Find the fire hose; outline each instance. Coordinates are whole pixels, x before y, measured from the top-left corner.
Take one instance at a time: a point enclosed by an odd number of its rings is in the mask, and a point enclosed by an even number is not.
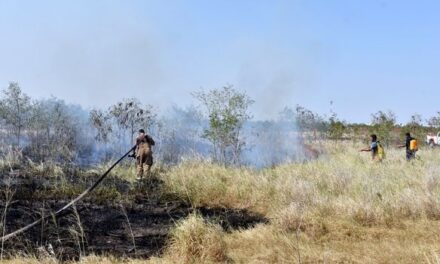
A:
[[[69,208],[89,193],[93,191],[104,179],[115,166],[119,163],[135,149],[136,145],[135,145],[126,153],[113,164],[106,172],[101,175],[99,179],[82,193],[63,207],[58,210],[53,214],[52,215],[55,216],[59,215],[62,212]],[[2,237],[1,237],[0,241],[3,242],[19,234],[24,232],[29,229],[50,217],[51,215],[47,215],[35,221],[28,225],[17,230]]]

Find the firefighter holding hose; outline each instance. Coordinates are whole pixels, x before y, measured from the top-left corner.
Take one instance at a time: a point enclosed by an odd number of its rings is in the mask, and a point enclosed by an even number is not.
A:
[[[138,180],[142,180],[145,173],[148,179],[150,176],[150,171],[153,164],[153,158],[152,147],[155,143],[152,137],[146,134],[144,130],[140,128],[138,135],[135,142],[136,146],[134,152],[131,156],[136,158],[137,172]]]

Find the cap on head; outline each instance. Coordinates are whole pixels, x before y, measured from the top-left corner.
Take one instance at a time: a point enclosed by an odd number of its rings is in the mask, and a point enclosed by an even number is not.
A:
[[[409,132],[408,131],[405,135],[408,137],[410,137],[411,136]]]
[[[139,129],[139,133],[145,133],[144,129]]]

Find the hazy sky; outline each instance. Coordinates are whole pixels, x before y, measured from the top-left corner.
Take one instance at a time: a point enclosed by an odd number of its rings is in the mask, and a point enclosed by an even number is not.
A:
[[[274,117],[285,106],[300,104],[322,114],[329,113],[330,101],[334,101],[333,108],[340,117],[348,121],[369,122],[371,112],[392,109],[403,123],[416,111],[426,118],[440,111],[440,1],[363,1],[359,0],[285,1],[230,0],[178,1],[128,1],[92,0],[48,1],[0,0],[0,88],[6,88],[9,81],[18,81],[26,93],[35,98],[54,96],[87,107],[106,107],[125,97],[136,97],[163,110],[173,104],[185,106],[194,103],[191,92],[200,89],[210,89],[232,84],[235,88],[246,91],[256,102],[252,110],[257,119]]]

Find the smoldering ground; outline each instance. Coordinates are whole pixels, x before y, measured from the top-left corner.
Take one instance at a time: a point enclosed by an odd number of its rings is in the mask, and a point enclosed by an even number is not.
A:
[[[26,250],[31,251],[40,246],[55,247],[58,258],[72,258],[92,252],[147,257],[158,253],[163,249],[174,221],[185,217],[192,212],[199,211],[204,215],[217,219],[226,228],[245,228],[268,220],[244,210],[195,207],[186,199],[176,197],[162,188],[162,182],[156,178],[141,187],[112,176],[90,196],[78,203],[62,217],[55,217],[52,212],[61,207],[95,182],[99,175],[95,173],[86,173],[89,169],[113,160],[131,147],[137,124],[128,115],[139,118],[140,113],[149,113],[148,117],[140,119],[157,142],[154,148],[156,163],[156,174],[162,167],[176,165],[186,159],[211,159],[212,143],[203,136],[210,123],[195,107],[182,108],[174,107],[160,116],[151,112],[149,106],[145,106],[136,100],[128,99],[118,103],[105,112],[103,119],[96,119],[92,125],[90,113],[78,106],[71,106],[60,100],[53,98],[49,100],[26,101],[27,112],[20,112],[27,121],[25,129],[18,128],[5,117],[6,128],[1,135],[10,140],[11,134],[16,136],[15,146],[7,146],[7,140],[3,140],[2,192],[5,196],[3,205],[3,233],[15,230],[37,219],[44,219],[40,227],[36,227],[8,243],[5,248],[12,254]],[[292,121],[280,119],[276,121],[258,122],[248,120],[238,127],[242,129],[239,140],[247,144],[237,166],[245,165],[260,168],[300,160],[301,154],[301,143],[297,139],[298,132]],[[131,161],[126,160],[119,172],[125,174]],[[20,95],[16,84],[11,84],[10,89]],[[124,122],[129,121],[130,127],[113,117],[121,117]],[[121,210],[123,217],[117,214]],[[109,126],[102,126],[106,121]],[[136,244],[141,248],[136,250]]]
[[[67,203],[77,191],[85,188],[97,179],[98,175],[88,174],[81,174],[77,172],[63,179],[51,176],[23,174],[4,176],[9,179],[0,182],[2,195],[8,190],[13,190],[13,202],[9,204],[3,198],[0,204],[0,210],[4,213],[4,225],[1,225],[3,233],[9,233],[45,216],[50,216],[40,224],[23,233],[5,242],[2,248],[5,256],[14,256],[19,253],[43,257],[48,254],[63,260],[76,259],[89,253],[144,258],[160,254],[167,244],[169,233],[176,222],[196,212],[208,220],[219,224],[227,231],[249,228],[258,223],[268,222],[264,217],[244,210],[217,208],[195,208],[164,190],[162,180],[155,179],[144,184],[135,186],[117,177],[111,177],[107,179],[105,185],[94,193],[57,217],[52,214]],[[119,198],[124,195],[124,199]]]

